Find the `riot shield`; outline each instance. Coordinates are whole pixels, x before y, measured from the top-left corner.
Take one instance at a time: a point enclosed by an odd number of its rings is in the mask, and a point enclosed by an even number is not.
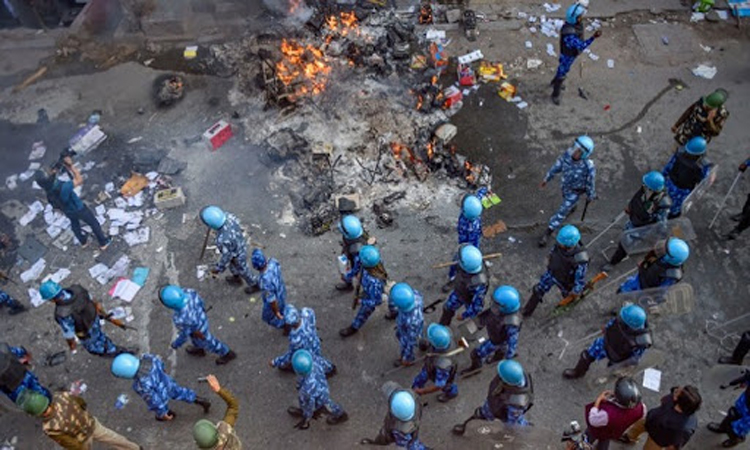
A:
[[[513,450],[550,450],[562,448],[560,444],[562,433],[556,433],[550,430],[533,426],[524,427],[504,424],[499,421],[491,422],[476,420],[468,423],[465,435],[461,437],[454,437],[455,445],[449,447],[456,448],[487,449],[487,450],[499,448]],[[574,415],[573,419],[578,418]]]
[[[734,388],[740,388],[741,383],[738,383],[746,374],[750,370],[749,366],[729,365],[720,364],[713,367],[704,373],[701,386],[703,392],[718,392],[719,390],[726,389],[730,390]],[[729,385],[734,382],[734,386]]]
[[[658,223],[648,225],[623,231],[620,238],[620,243],[629,255],[647,252],[654,248],[657,243],[670,237],[676,237],[686,241],[693,241],[697,236],[689,218],[682,216],[668,221],[667,220],[666,224]]]
[[[684,216],[696,203],[698,203],[708,190],[714,183],[716,179],[718,168],[718,163],[710,169],[709,173],[691,192],[685,199],[682,205],[681,211]]]
[[[671,286],[651,288],[637,291],[621,293],[617,295],[618,300],[624,303],[630,303],[639,305],[651,313],[677,315],[687,314],[693,310],[695,305],[694,291],[691,285],[687,283],[681,282]]]

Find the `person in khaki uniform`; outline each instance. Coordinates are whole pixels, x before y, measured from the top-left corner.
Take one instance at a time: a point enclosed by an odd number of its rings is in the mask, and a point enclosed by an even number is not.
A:
[[[123,436],[105,427],[92,415],[86,409],[86,402],[81,398],[66,392],[60,392],[54,393],[51,403],[47,397],[32,390],[26,389],[21,394],[15,403],[28,414],[42,419],[44,433],[64,449],[69,450],[91,450],[95,441],[106,445],[110,448],[121,450],[139,450],[143,448],[132,442]]]
[[[217,378],[213,375],[207,375],[206,380],[213,391],[223,399],[228,406],[223,419],[216,424],[204,419],[199,420],[194,426],[193,431],[193,436],[199,449],[224,450],[242,450],[242,444],[237,436],[234,428],[239,412],[239,404],[235,397],[227,390],[221,387]]]

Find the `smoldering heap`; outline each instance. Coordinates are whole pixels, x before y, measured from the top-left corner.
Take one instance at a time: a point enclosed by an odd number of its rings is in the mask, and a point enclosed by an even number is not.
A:
[[[402,197],[416,207],[427,208],[429,198],[459,198],[461,191],[491,184],[491,175],[487,167],[464,158],[452,139],[457,132],[449,119],[462,105],[455,97],[448,98],[441,83],[452,84],[454,80],[444,73],[446,65],[434,43],[426,41],[425,32],[415,29],[419,14],[402,14],[370,7],[321,3],[307,7],[304,26],[284,20],[271,30],[211,50],[227,64],[236,67],[239,79],[229,99],[243,115],[246,139],[265,148],[262,160],[274,174],[272,186],[280,192],[288,191],[291,211],[307,234],[320,234],[328,230],[342,211],[347,212],[356,206],[333,200],[341,195],[357,194],[363,204],[372,205],[380,226],[390,225],[394,218],[384,199],[395,201]],[[292,4],[289,11],[301,6]]]

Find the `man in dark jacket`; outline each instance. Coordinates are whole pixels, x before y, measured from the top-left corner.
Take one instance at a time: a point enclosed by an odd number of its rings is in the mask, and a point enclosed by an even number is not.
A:
[[[685,447],[697,428],[697,420],[695,414],[701,405],[702,399],[697,388],[690,385],[682,387],[673,387],[670,394],[663,397],[660,406],[648,412],[646,418],[635,423],[622,438],[624,442],[635,442],[645,430],[649,435],[643,450],[657,450],[665,448],[672,450],[677,450]]]

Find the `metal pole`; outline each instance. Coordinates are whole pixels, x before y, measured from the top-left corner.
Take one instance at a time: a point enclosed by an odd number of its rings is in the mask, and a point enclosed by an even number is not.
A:
[[[728,198],[732,192],[743,173],[742,171],[739,171],[733,182],[730,187],[727,193],[724,197],[721,203],[719,208],[716,213],[709,225],[708,228],[710,230],[714,224],[723,209]]]
[[[615,225],[625,216],[625,212],[623,211],[615,218],[613,222],[609,225],[601,232],[595,237],[587,244],[587,247],[589,247],[596,241],[600,238]]]

